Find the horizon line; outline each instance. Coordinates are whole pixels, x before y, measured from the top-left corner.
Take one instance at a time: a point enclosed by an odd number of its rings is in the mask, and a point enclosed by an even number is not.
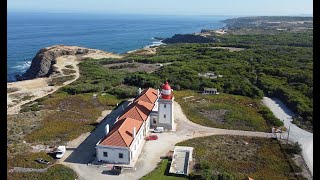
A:
[[[79,12],[59,11],[39,11],[11,10],[9,11],[7,8],[7,15],[10,13],[38,13],[57,14],[74,14],[93,15],[142,15],[161,16],[229,16],[246,17],[255,16],[253,17],[266,16],[286,16],[309,17],[313,17],[313,14],[307,14],[303,13],[299,14],[260,14],[246,14],[248,15],[240,14],[193,14],[171,14],[151,13],[137,13],[113,12]]]

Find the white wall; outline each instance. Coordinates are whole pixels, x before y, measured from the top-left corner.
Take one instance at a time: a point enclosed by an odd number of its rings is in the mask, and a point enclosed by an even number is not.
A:
[[[121,164],[129,164],[129,149],[125,147],[121,147],[103,146],[98,146],[100,145],[96,146],[97,154],[97,159],[98,161],[102,161],[110,163]],[[103,152],[108,152],[108,157],[104,157]],[[123,158],[119,158],[119,153],[123,153]]]
[[[159,103],[159,123],[167,124],[171,124],[172,118],[173,120],[172,115],[172,111],[173,109],[171,99],[170,101],[164,100],[160,100]],[[164,119],[164,115],[166,116]]]
[[[130,146],[130,150],[132,153],[132,155],[131,160],[137,156],[139,156],[138,152],[139,154],[139,151],[138,150],[142,145],[143,147],[145,139],[144,141],[145,136],[143,135],[143,131],[145,131],[146,123],[149,120],[147,119],[148,120],[144,122],[141,127],[137,133],[135,137],[136,137],[133,141]]]
[[[96,146],[97,150],[97,160],[100,161],[100,160],[111,163],[118,163],[129,164],[132,159],[136,156],[139,155],[137,149],[138,151],[139,147],[143,145],[145,143],[141,143],[144,141],[143,130],[144,132],[145,123],[143,123],[141,127],[137,133],[133,141],[130,146],[131,147],[118,147],[108,146],[98,145]],[[108,152],[108,157],[104,157],[103,152]],[[119,153],[123,153],[123,158],[119,158]],[[132,151],[132,156],[130,159],[130,151]],[[136,149],[134,149],[135,147],[136,145]],[[138,128],[137,126],[136,129]],[[132,131],[133,133],[133,128]]]

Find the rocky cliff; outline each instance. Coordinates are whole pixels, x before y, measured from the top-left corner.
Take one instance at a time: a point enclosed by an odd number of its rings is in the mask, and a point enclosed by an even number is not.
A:
[[[168,44],[173,43],[209,43],[217,41],[213,38],[204,37],[199,35],[189,34],[175,34],[173,37],[165,39],[161,42]]]
[[[21,76],[22,75],[17,76],[17,80],[23,80],[32,79],[40,77],[46,77],[50,75],[54,71],[52,65],[56,63],[56,58],[57,58],[64,55],[84,55],[90,53],[94,53],[100,51],[100,50],[89,49],[84,47],[72,46],[57,45],[55,46],[47,47],[40,50],[38,52],[34,58],[33,59],[30,68]]]

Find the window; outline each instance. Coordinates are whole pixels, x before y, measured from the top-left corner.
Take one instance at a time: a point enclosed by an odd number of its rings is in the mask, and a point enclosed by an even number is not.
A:
[[[123,159],[121,158],[123,158],[123,153],[119,153],[119,158]]]
[[[164,114],[164,118],[166,118],[166,114]]]
[[[164,104],[164,108],[166,108],[166,104]]]
[[[108,152],[103,152],[103,156],[106,157],[108,157]]]
[[[153,118],[153,124],[156,124],[156,118]]]

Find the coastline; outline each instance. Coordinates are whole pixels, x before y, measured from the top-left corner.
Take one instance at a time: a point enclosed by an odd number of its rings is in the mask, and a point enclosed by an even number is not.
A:
[[[99,50],[90,49],[95,51],[81,56],[77,55],[65,55],[55,58],[56,63],[52,66],[60,73],[52,74],[48,77],[41,77],[33,79],[13,82],[7,82],[7,114],[10,115],[19,113],[21,106],[35,100],[46,96],[53,93],[62,87],[67,85],[77,80],[80,76],[78,64],[83,60],[87,58],[97,59],[106,58],[122,58],[123,56]],[[67,66],[72,66],[72,68],[75,72],[70,75],[65,73],[64,75],[63,70]],[[68,79],[61,84],[52,84],[53,81],[58,78],[66,78]],[[79,46],[65,46],[70,48],[76,48]]]

